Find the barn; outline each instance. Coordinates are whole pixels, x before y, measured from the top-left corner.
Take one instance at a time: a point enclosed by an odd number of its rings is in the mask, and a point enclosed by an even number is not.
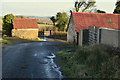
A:
[[[14,18],[13,23],[12,36],[15,37],[17,37],[27,39],[34,39],[38,37],[38,30],[37,19],[27,18],[23,19],[15,19]]]
[[[87,45],[91,44],[98,43],[109,45],[111,45],[115,47],[120,47],[120,24],[119,26],[120,22],[120,15],[116,14],[112,14],[98,13],[88,13],[76,12],[72,12],[70,18],[69,23],[67,29],[67,42],[70,43],[76,44],[79,45]]]

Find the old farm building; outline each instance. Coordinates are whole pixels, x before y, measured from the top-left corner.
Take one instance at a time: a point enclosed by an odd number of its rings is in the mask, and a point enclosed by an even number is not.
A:
[[[115,14],[111,14],[97,13],[86,13],[76,12],[72,12],[68,26],[67,33],[67,40],[70,44],[71,43],[77,44],[83,46],[81,45],[87,44],[100,43],[108,45],[111,45],[115,47],[120,47],[119,40],[120,42],[120,24],[119,26],[120,21],[119,18],[120,20],[120,15]]]
[[[13,36],[21,38],[30,39],[34,39],[38,37],[38,30],[37,19],[14,19],[13,22],[12,36]]]

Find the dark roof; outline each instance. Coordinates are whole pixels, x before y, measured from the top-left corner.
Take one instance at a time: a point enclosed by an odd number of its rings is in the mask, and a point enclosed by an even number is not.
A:
[[[13,21],[13,25],[14,29],[38,29],[37,19],[31,19],[28,18],[24,19],[14,19]]]
[[[104,28],[113,29],[120,30],[120,24],[119,26],[120,22],[120,15],[116,14],[112,14],[98,13],[88,13],[76,12],[72,12],[72,14],[74,22],[77,32],[79,32],[79,29],[88,29],[89,26],[94,26]]]

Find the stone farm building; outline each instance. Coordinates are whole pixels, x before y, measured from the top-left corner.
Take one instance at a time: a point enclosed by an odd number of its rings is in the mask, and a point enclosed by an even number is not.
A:
[[[76,12],[72,12],[68,26],[67,31],[67,40],[70,44],[71,43],[77,44],[81,46],[87,44],[87,45],[95,43],[99,43],[109,45],[116,47],[120,47],[120,41],[119,43],[120,39],[120,15],[116,14],[112,14],[98,13],[88,13]]]
[[[25,19],[14,19],[13,22],[12,37],[13,36],[26,39],[34,39],[38,37],[38,30],[37,19],[31,19],[27,18]]]

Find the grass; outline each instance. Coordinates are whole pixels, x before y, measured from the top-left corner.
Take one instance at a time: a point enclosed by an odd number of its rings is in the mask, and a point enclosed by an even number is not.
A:
[[[14,44],[22,42],[35,41],[43,41],[39,38],[33,39],[23,39],[15,37],[3,37],[3,39],[1,41],[3,46],[6,45]]]
[[[53,29],[53,25],[42,24],[38,24],[39,30],[40,31],[46,30],[44,31],[51,29],[52,30]]]
[[[43,41],[39,38],[34,38],[36,39],[20,39],[23,40],[34,41]]]
[[[63,45],[53,45],[51,46],[60,47],[72,47],[76,45],[69,44],[65,44]]]
[[[43,24],[38,24],[39,27],[53,27],[53,25],[49,25]]]
[[[0,37],[0,44],[3,45],[8,45],[12,43],[8,40],[1,39],[3,38],[1,37]]]
[[[12,40],[23,40],[36,41],[43,41],[39,38],[31,39],[26,39],[15,37],[3,37],[3,39]]]
[[[67,51],[68,50],[61,51],[57,53],[57,60],[59,64],[60,65],[62,70],[66,77],[67,76],[69,78],[120,78],[120,65],[119,48],[116,52],[116,49],[108,46],[102,45],[90,45],[92,46],[88,46],[78,47],[75,52],[69,51],[71,50]]]
[[[0,43],[3,45],[8,45],[12,43],[8,40],[0,40]]]

